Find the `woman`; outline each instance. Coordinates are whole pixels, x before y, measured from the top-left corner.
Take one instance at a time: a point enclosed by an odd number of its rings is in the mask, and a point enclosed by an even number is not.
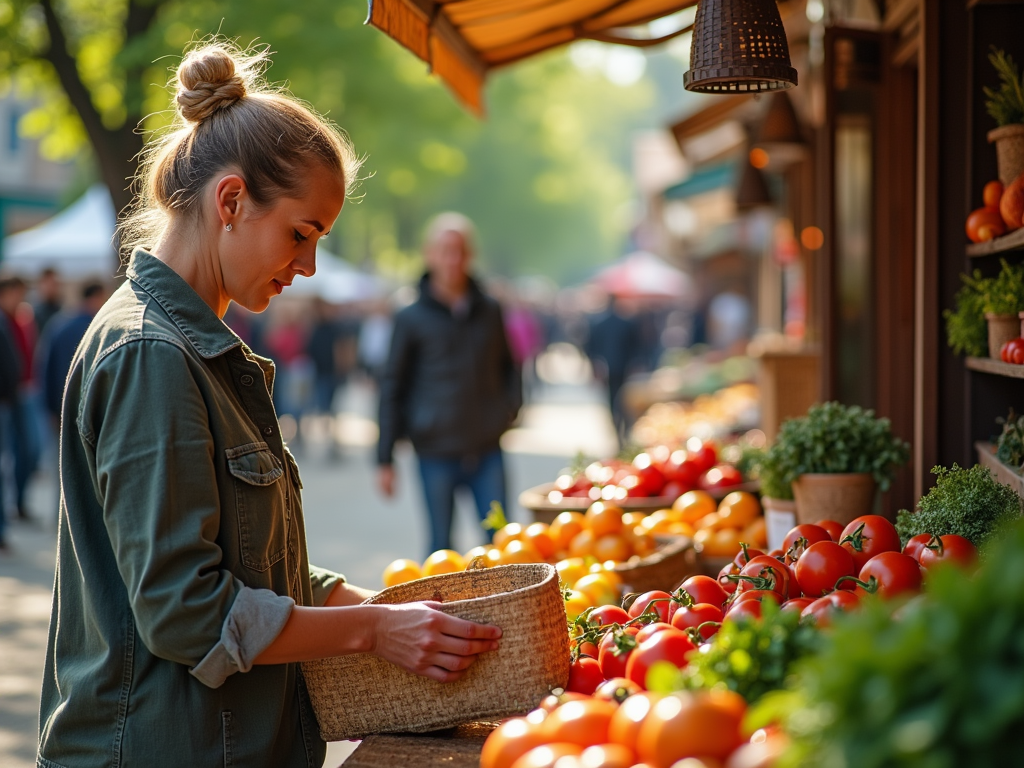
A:
[[[271,399],[274,364],[253,354],[221,321],[230,301],[258,313],[298,275],[313,275],[316,241],[332,227],[359,166],[348,143],[333,127],[291,98],[265,89],[258,77],[259,56],[245,57],[220,44],[190,52],[177,70],[177,101],[183,125],[148,152],[141,171],[142,199],[122,232],[122,241],[148,246],[133,250],[125,282],[94,319],[72,363],[62,410],[61,499],[57,569],[40,718],[39,766],[321,766],[325,754],[297,661],[364,651],[441,682],[458,679],[479,654],[496,648],[500,629],[452,618],[428,605],[360,606],[368,592],[307,563],[297,466],[283,444]]]

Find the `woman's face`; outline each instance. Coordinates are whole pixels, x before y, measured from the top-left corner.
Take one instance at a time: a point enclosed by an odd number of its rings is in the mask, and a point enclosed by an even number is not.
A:
[[[312,276],[315,271],[315,254],[317,240],[327,234],[334,225],[344,203],[345,194],[341,178],[322,167],[316,165],[308,172],[305,192],[300,198],[280,197],[268,209],[256,211],[244,204],[244,196],[239,214],[232,219],[232,231],[221,228],[219,235],[219,248],[222,271],[222,286],[227,298],[253,312],[261,312],[267,308],[271,299],[282,292],[297,275]]]

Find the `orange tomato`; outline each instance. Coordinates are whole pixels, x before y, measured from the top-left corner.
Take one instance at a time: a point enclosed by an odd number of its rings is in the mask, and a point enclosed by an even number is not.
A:
[[[672,525],[679,521],[679,517],[666,510],[659,510],[648,516],[640,525],[646,531],[654,535],[667,534]]]
[[[498,559],[500,565],[536,563],[541,562],[543,559],[537,551],[531,544],[521,540],[512,540],[502,549]]]
[[[522,539],[524,532],[523,526],[518,523],[509,523],[493,533],[492,539],[493,545],[499,549],[504,549],[507,544],[514,540],[518,540]]]
[[[694,527],[688,523],[682,522],[675,522],[670,524],[667,531],[669,535],[692,537],[695,533]]]
[[[586,524],[595,538],[610,534],[617,534],[621,532],[623,511],[617,507],[599,501],[594,503],[588,510],[585,516]]]
[[[515,761],[532,749],[544,743],[545,739],[540,724],[530,722],[525,718],[514,718],[499,725],[487,738],[482,749],[480,759],[480,768],[511,768]]]
[[[558,515],[549,527],[549,534],[555,544],[557,550],[568,550],[571,542],[584,528],[584,515],[578,512],[566,511]]]
[[[579,756],[582,752],[582,748],[577,744],[556,742],[542,745],[534,748],[522,756],[513,764],[512,768],[554,768],[556,762],[563,764],[562,758]]]
[[[583,530],[574,537],[569,547],[569,552],[572,557],[579,557],[584,558],[592,555],[595,536],[593,532],[589,530]]]
[[[621,590],[623,583],[622,578],[615,569],[618,564],[616,561],[608,560],[601,563],[595,563],[590,566],[588,572],[592,574],[600,574],[614,586]]]
[[[694,524],[696,529],[701,530],[705,529],[712,530],[717,530],[724,527],[734,527],[732,526],[727,526],[718,512],[713,512],[701,518]]]
[[[550,558],[554,555],[556,548],[555,543],[551,536],[548,525],[541,522],[537,522],[530,525],[525,529],[522,540],[533,545],[544,561]]]
[[[487,550],[486,559],[486,567],[492,567],[500,564],[501,552],[498,548],[492,547]]]
[[[746,708],[742,698],[729,690],[694,693],[678,693],[667,696],[655,705],[643,723],[637,740],[639,757],[646,762],[667,768],[685,757],[707,757],[722,761],[744,741],[741,731],[741,722]]]
[[[588,566],[583,558],[570,558],[558,561],[555,565],[560,581],[567,585],[573,584],[589,572]]]
[[[673,503],[673,509],[680,513],[684,522],[693,523],[705,516],[716,511],[717,505],[714,498],[705,491],[696,490],[685,493]]]
[[[589,574],[579,579],[573,586],[573,590],[585,594],[593,606],[614,605],[619,602],[620,595],[618,587],[603,574]]]
[[[490,547],[484,546],[477,546],[466,552],[463,556],[464,561],[469,565],[476,557],[481,557],[486,559]]]
[[[744,530],[741,537],[741,541],[748,543],[756,548],[763,549],[767,548],[767,541],[766,522],[764,517],[756,517]]]
[[[595,539],[592,549],[592,555],[600,561],[613,561],[622,562],[628,559],[633,553],[633,548],[626,538],[618,534],[608,534]]]
[[[744,528],[761,514],[761,505],[754,495],[746,492],[736,491],[728,494],[722,501],[718,509],[719,517],[731,527]]]
[[[975,210],[969,214],[965,226],[966,234],[971,241],[976,243],[987,241],[1006,233],[1006,223],[998,209],[984,207]]]
[[[998,179],[987,183],[983,190],[983,203],[986,208],[992,208],[998,210],[1000,202],[1004,189],[1003,185]]]
[[[638,526],[625,535],[632,545],[635,556],[644,557],[652,553],[658,548],[658,543],[652,534],[647,531],[641,526]]]
[[[412,560],[406,559],[397,559],[391,563],[384,569],[383,576],[383,582],[385,587],[390,587],[420,578],[423,576],[422,570],[419,564]]]
[[[693,540],[702,544],[702,554],[708,557],[732,557],[739,551],[742,538],[741,532],[735,529],[724,529],[716,531],[704,529],[696,533]]]
[[[609,727],[612,717],[618,708],[617,704],[596,699],[578,701],[570,701],[559,707],[546,718],[542,726],[544,734],[549,742],[566,742],[585,747],[607,743],[609,739]]]
[[[456,572],[465,570],[466,562],[459,553],[449,549],[435,551],[430,554],[424,562],[422,569],[424,576],[430,576]]]
[[[634,764],[635,756],[633,751],[621,744],[608,743],[589,747],[583,751],[579,761],[581,768],[631,768]]]
[[[637,512],[625,512],[622,516],[622,522],[623,528],[630,529],[642,523],[647,516],[643,513]]]
[[[637,752],[637,739],[642,725],[656,702],[662,698],[661,694],[645,691],[628,697],[621,705],[613,716],[609,726],[609,741],[625,746],[633,752]]]

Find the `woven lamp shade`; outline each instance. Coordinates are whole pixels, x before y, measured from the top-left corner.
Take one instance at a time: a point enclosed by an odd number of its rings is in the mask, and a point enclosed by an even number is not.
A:
[[[791,65],[787,40],[776,0],[700,0],[695,21],[691,51],[690,70],[684,74],[684,86],[687,90],[706,93],[764,92],[786,89],[797,85],[797,72]]]

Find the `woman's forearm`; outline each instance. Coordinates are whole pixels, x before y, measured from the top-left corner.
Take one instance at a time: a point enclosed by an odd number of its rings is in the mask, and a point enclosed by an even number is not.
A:
[[[376,632],[375,622],[377,612],[372,607],[355,605],[331,605],[336,596],[347,597],[349,593],[340,589],[346,585],[340,585],[332,593],[327,606],[321,607],[295,606],[284,627],[275,640],[254,660],[254,664],[276,664],[305,661],[348,654],[368,652],[373,649]]]
[[[328,597],[324,605],[337,607],[357,605],[377,593],[371,590],[353,585],[346,582],[342,582],[337,584]]]

